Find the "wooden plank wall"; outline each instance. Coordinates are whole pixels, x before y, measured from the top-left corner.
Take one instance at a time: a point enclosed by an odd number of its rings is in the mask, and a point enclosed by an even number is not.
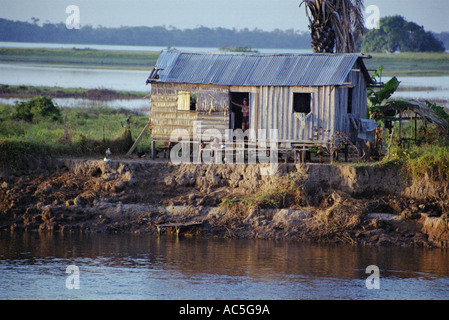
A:
[[[193,138],[194,121],[201,121],[201,130],[216,129],[224,131],[229,125],[229,89],[225,87],[209,86],[201,86],[189,84],[152,83],[150,102],[151,101],[150,113],[151,127],[150,131],[154,140],[169,141],[171,133],[176,129],[186,129]],[[184,111],[178,110],[178,91],[189,91],[197,94],[197,111]]]
[[[348,97],[349,89],[346,87],[337,88],[336,98],[338,102],[340,116],[336,118],[336,130],[339,130],[349,134],[351,130],[350,121],[351,116],[360,119],[365,119],[367,116],[367,84],[362,72],[358,71],[360,68],[357,69],[357,65],[354,66],[354,71],[351,71],[347,77],[345,82],[352,84],[352,112],[350,116],[347,111]]]
[[[362,73],[363,72],[357,71],[352,71],[348,76],[348,81],[352,82],[354,86],[353,95],[353,112],[357,117],[365,119],[367,116],[367,82],[365,78]],[[360,71],[360,65],[359,67],[360,62],[357,62],[357,67]]]

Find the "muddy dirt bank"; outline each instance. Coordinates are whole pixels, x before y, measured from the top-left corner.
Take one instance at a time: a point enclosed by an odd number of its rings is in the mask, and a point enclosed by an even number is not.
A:
[[[396,168],[382,168],[375,166],[320,165],[316,164],[304,165],[280,164],[274,175],[262,175],[260,165],[173,165],[164,161],[117,159],[113,161],[56,159],[42,157],[36,160],[26,175],[17,176],[9,172],[3,172],[0,177],[0,230],[15,230],[65,232],[116,232],[157,233],[157,225],[167,223],[194,223],[194,227],[182,229],[182,236],[227,237],[294,240],[324,242],[341,242],[374,245],[431,246],[448,247],[449,239],[447,184],[417,183],[406,180]],[[164,228],[162,232],[172,232],[171,228]]]

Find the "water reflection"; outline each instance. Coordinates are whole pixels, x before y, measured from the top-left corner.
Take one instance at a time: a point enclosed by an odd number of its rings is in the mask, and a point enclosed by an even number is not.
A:
[[[26,296],[35,289],[42,294],[41,298],[63,298],[78,294],[75,298],[88,299],[108,298],[131,299],[260,299],[395,299],[410,298],[431,299],[448,298],[449,276],[448,251],[413,248],[381,248],[333,245],[319,245],[285,241],[171,238],[137,235],[59,234],[15,233],[2,235],[0,241],[0,268],[3,288],[0,292],[0,298],[12,298]],[[66,266],[71,264],[79,266],[81,270],[83,290],[76,293],[67,290],[61,284]],[[363,284],[368,275],[364,272],[368,265],[377,265],[381,271],[383,290],[367,290]],[[48,281],[47,287],[36,289],[32,281]],[[4,289],[16,287],[15,295]]]

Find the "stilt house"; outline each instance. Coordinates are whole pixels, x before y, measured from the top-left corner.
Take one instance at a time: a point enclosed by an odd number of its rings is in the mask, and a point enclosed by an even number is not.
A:
[[[278,142],[287,147],[316,145],[340,131],[350,134],[356,129],[351,125],[352,119],[365,119],[367,112],[367,85],[372,81],[363,61],[363,56],[356,54],[279,54],[239,53],[195,53],[172,50],[162,52],[147,81],[151,86],[150,132],[154,141],[169,141],[171,133],[174,129],[186,129],[193,135],[193,121],[201,121],[201,130],[212,128],[221,130],[241,128],[242,120],[242,110],[230,102],[241,104],[245,97],[249,102],[249,128],[254,129],[255,135],[250,139],[269,139],[269,129],[278,129]],[[319,129],[325,134],[317,139],[316,133]]]

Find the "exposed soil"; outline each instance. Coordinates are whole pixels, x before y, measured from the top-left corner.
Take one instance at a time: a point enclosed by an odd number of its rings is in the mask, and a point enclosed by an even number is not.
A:
[[[192,228],[182,228],[182,236],[227,237],[296,240],[304,241],[357,243],[370,245],[431,246],[448,247],[449,237],[447,186],[414,186],[403,179],[396,173],[374,167],[356,168],[348,166],[313,165],[281,165],[274,175],[262,175],[260,165],[173,165],[163,160],[59,160],[43,157],[29,174],[17,176],[5,171],[0,176],[0,230],[16,230],[62,232],[118,232],[157,233],[157,225],[167,223],[195,223]],[[266,199],[258,203],[245,202],[249,195],[254,195],[253,199]],[[275,189],[281,185],[287,185],[287,189]],[[172,232],[171,228],[163,228],[162,232]],[[280,197],[273,200],[273,194]]]

